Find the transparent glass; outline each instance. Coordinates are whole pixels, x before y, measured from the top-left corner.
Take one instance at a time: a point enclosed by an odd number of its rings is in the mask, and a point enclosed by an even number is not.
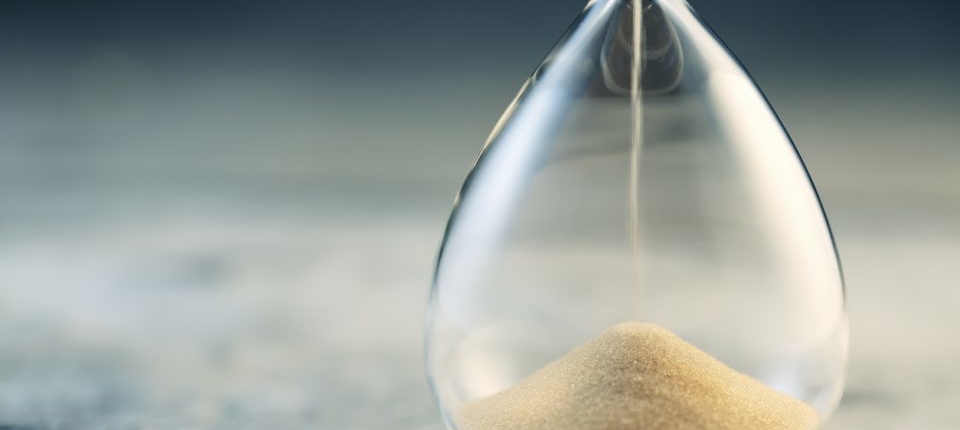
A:
[[[457,198],[439,254],[427,318],[427,372],[448,426],[456,429],[455,412],[463,404],[501,392],[615,324],[628,320],[661,325],[733,369],[811,406],[824,421],[839,402],[846,372],[847,326],[841,270],[829,227],[811,180],[795,148],[771,107],[743,68],[684,2],[679,0],[592,0],[526,83],[499,120]]]

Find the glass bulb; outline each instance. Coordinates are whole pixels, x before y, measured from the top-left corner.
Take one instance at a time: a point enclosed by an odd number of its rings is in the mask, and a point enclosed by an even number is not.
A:
[[[612,326],[625,321],[649,322],[665,328],[733,369],[812,407],[824,421],[840,400],[846,371],[847,325],[842,276],[832,237],[815,189],[794,146],[777,117],[747,73],[682,0],[592,0],[518,93],[496,126],[459,192],[439,254],[427,318],[427,371],[448,427],[457,429],[456,412],[462,405],[502,392]]]

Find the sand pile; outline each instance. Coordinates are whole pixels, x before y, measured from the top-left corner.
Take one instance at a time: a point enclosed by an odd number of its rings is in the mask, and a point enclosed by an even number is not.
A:
[[[818,415],[806,404],[780,393],[749,377],[735,371],[666,330],[650,324],[624,323],[613,327],[596,338],[541,369],[514,387],[489,397],[465,405],[455,412],[455,420],[460,430],[811,430],[818,426]]]

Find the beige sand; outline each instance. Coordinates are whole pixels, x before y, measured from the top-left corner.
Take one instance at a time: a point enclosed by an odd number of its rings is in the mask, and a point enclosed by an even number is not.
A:
[[[818,427],[818,417],[815,411],[805,404],[770,388],[756,380],[737,372],[666,330],[655,325],[636,323],[624,323],[613,327],[596,338],[541,369],[514,387],[463,406],[456,411],[454,418],[460,430],[812,430]]]

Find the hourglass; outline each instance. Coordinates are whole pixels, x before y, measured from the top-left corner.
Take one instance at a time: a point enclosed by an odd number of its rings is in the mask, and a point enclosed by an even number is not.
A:
[[[817,428],[828,417],[840,399],[846,371],[847,325],[841,269],[826,218],[805,166],[777,117],[747,73],[682,0],[592,0],[532,75],[495,127],[457,197],[440,251],[427,316],[427,372],[448,428],[463,430],[560,428],[609,429]]]

